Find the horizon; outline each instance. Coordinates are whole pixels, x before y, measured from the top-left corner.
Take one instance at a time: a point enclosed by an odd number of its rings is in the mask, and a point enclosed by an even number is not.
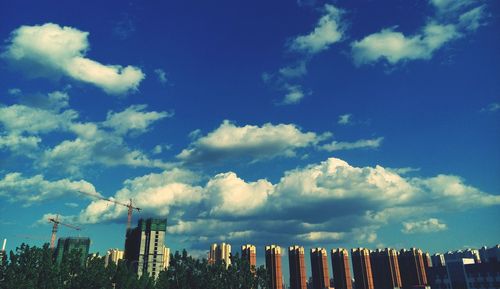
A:
[[[0,212],[0,240],[7,239],[7,252],[24,242],[39,246],[50,241],[51,225],[47,219],[59,215],[61,222],[83,228],[78,232],[60,225],[57,238],[81,234],[92,239],[90,251],[105,253],[109,248],[124,248],[127,208],[119,203],[133,202],[132,228],[140,218],[167,218],[166,246],[173,252],[184,249],[199,257],[214,243],[227,242],[239,250],[242,245],[298,245],[308,248],[418,248],[433,253],[470,248],[492,247],[500,243],[500,148],[500,33],[500,2],[463,0],[451,1],[331,1],[309,0],[238,3],[227,0],[209,3],[199,0],[145,3],[140,1],[74,2],[56,3],[21,0],[14,3],[0,2]],[[258,263],[263,264],[263,250],[257,250]]]

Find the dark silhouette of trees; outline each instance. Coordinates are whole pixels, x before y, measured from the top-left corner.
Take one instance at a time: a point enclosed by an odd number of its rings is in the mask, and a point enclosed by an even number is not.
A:
[[[156,280],[143,274],[139,279],[123,260],[116,265],[112,263],[105,267],[103,258],[96,256],[88,256],[82,265],[81,251],[75,251],[65,254],[60,264],[55,261],[52,251],[46,243],[42,248],[23,244],[11,253],[5,265],[0,265],[0,289],[154,289],[267,289],[267,275],[265,267],[251,268],[247,261],[236,255],[231,257],[231,265],[227,267],[222,261],[209,265],[206,259],[198,259],[188,255],[186,250],[172,254],[169,268],[161,272]]]

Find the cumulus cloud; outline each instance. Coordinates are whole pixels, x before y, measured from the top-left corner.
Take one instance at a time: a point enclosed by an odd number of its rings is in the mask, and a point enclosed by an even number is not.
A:
[[[299,36],[293,39],[289,46],[290,50],[310,54],[316,54],[329,48],[332,44],[341,40],[343,33],[343,29],[341,19],[342,11],[330,4],[326,4],[324,7],[324,15],[319,20],[313,31],[308,34]]]
[[[90,48],[88,37],[89,33],[67,26],[62,27],[53,23],[47,23],[42,25],[22,26],[13,31],[2,57],[7,59],[14,65],[19,67],[36,76],[66,76],[75,80],[91,84],[103,89],[106,93],[118,95],[137,90],[140,83],[145,76],[141,69],[133,66],[106,65],[85,57]]]
[[[403,228],[401,231],[406,234],[423,233],[429,233],[447,230],[448,229],[446,224],[439,220],[435,218],[428,218],[430,219],[418,221],[404,222],[403,223]]]
[[[300,128],[292,124],[281,124],[275,125],[268,123],[261,126],[250,125],[238,126],[226,119],[218,128],[205,136],[199,137],[192,142],[189,147],[176,156],[178,159],[190,163],[214,162],[226,159],[249,159],[252,161],[256,161],[278,157],[290,157],[295,156],[298,149],[305,148],[315,144],[329,136],[329,134],[318,135],[313,132],[302,132]]]
[[[0,196],[4,197],[10,202],[18,202],[23,203],[23,206],[29,206],[33,204],[69,195],[81,196],[80,191],[96,195],[100,195],[92,184],[84,180],[74,181],[67,179],[62,179],[54,181],[46,180],[43,175],[36,175],[32,177],[24,177],[21,173],[15,172],[6,174],[0,181]]]
[[[394,31],[394,28],[384,29],[380,32],[369,35],[358,41],[354,41],[351,45],[354,60],[357,65],[365,64],[377,61],[383,59],[392,65],[402,61],[421,59],[430,59],[436,51],[449,41],[459,38],[461,35],[454,25],[444,25],[432,22],[426,25],[420,33],[410,36],[406,36],[400,32]]]
[[[98,164],[108,166],[114,166],[123,165],[135,167],[156,167],[167,168],[169,164],[157,159],[151,159],[144,151],[130,148],[126,141],[126,137],[139,135],[148,131],[152,124],[167,117],[171,117],[174,113],[150,111],[146,111],[146,105],[133,105],[119,112],[109,112],[105,121],[101,122],[77,122],[78,113],[70,109],[66,109],[69,97],[65,92],[55,92],[44,95],[38,95],[34,98],[30,96],[24,99],[25,105],[16,104],[9,106],[0,106],[0,128],[4,128],[0,133],[0,149],[8,149],[17,154],[22,154],[35,160],[35,165],[44,168],[50,167],[57,171],[76,175],[80,173],[83,168]],[[57,133],[74,134],[74,138],[64,140],[52,147],[43,147],[42,134]],[[39,104],[45,99],[47,100],[44,105]]]
[[[342,150],[361,149],[365,148],[364,149],[368,148],[372,149],[380,147],[381,144],[384,138],[382,137],[378,137],[380,138],[370,139],[364,139],[358,140],[354,142],[342,142],[334,141],[328,144],[321,145],[320,147],[321,149],[329,152],[334,151]]]
[[[436,15],[431,18],[420,31],[411,35],[406,35],[401,32],[395,31],[398,27],[387,28],[383,29],[379,32],[371,34],[357,41],[351,42],[352,55],[356,65],[372,63],[383,60],[392,65],[403,62],[414,60],[427,60],[432,58],[435,53],[445,45],[464,36],[469,32],[473,32],[483,25],[486,14],[485,10],[486,6],[482,5],[470,8],[477,1],[467,0],[429,0],[436,10]]]
[[[450,212],[488,206],[500,206],[500,196],[492,195],[464,183],[461,178],[450,175],[440,175],[430,178],[406,177],[380,166],[355,167],[337,158],[330,158],[325,161],[289,171],[275,184],[263,179],[248,182],[232,172],[218,174],[205,181],[192,171],[177,168],[125,181],[123,187],[112,198],[123,202],[132,198],[137,206],[143,209],[146,215],[169,216],[169,232],[173,238],[178,238],[182,241],[195,243],[202,247],[213,241],[247,242],[251,240],[259,246],[270,240],[287,243],[322,244],[350,241],[362,244],[372,243],[377,240],[377,230],[385,225],[443,211]],[[92,223],[106,221],[125,220],[126,208],[119,206],[108,206],[105,201],[96,200],[72,218],[75,222]],[[409,232],[421,227],[436,227],[435,221],[409,222]],[[444,226],[440,220],[437,227]]]
[[[111,128],[117,133],[121,135],[129,133],[143,133],[147,131],[151,124],[157,121],[167,117],[172,117],[173,113],[150,111],[144,112],[148,105],[133,105],[120,112],[114,112],[112,111],[108,112],[107,118],[105,122],[103,122],[103,126]]]

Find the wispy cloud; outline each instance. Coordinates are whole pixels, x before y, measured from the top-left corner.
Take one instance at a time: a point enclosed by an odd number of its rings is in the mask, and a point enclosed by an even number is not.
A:
[[[382,137],[378,137],[380,138],[372,139],[364,139],[358,140],[354,142],[342,142],[334,141],[328,144],[321,145],[320,148],[321,149],[329,152],[342,150],[363,149],[374,149],[380,147],[381,144],[384,138]]]
[[[486,107],[481,109],[481,112],[495,112],[500,110],[500,103],[494,102],[495,103],[491,103]]]
[[[157,77],[159,82],[163,84],[166,84],[168,81],[166,74],[166,73],[163,69],[157,68],[159,69],[155,69],[154,71]]]
[[[346,125],[351,123],[352,118],[352,114],[342,114],[344,115],[339,115],[339,117],[337,123],[341,125]]]

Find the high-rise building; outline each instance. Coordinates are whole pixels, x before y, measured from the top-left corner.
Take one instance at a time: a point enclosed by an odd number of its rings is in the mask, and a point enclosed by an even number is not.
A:
[[[432,254],[431,259],[433,267],[441,267],[446,265],[445,258],[444,254],[437,253],[433,255]]]
[[[321,289],[330,288],[330,283],[328,269],[328,258],[326,249],[322,248],[312,248],[310,251],[311,264],[313,283],[313,289]]]
[[[106,254],[105,259],[105,267],[106,267],[111,263],[118,264],[118,262],[124,258],[124,251],[117,249],[109,249]]]
[[[54,251],[56,262],[60,264],[62,261],[65,255],[69,254],[70,252],[75,251],[79,252],[81,260],[81,264],[85,264],[85,262],[89,253],[90,239],[86,237],[70,237],[66,238],[59,238],[55,252]]]
[[[280,246],[275,245],[265,246],[266,271],[267,270],[269,278],[269,289],[281,289],[283,288],[281,256],[281,250]]]
[[[290,289],[307,289],[306,279],[307,279],[306,275],[305,260],[304,253],[305,255],[304,247],[296,246],[291,246],[288,250],[289,265],[290,281]]]
[[[399,264],[398,259],[397,251],[394,249],[387,248],[385,249],[378,249],[375,251],[371,251],[370,255],[370,259],[375,289],[391,289],[398,288],[402,287]]]
[[[352,289],[352,283],[349,262],[349,255],[348,250],[341,248],[336,249],[332,249],[331,252],[332,268],[334,284],[334,289]]]
[[[252,270],[255,270],[256,266],[256,248],[254,245],[246,244],[241,247],[241,254],[242,258],[246,260]]]
[[[166,247],[164,247],[163,252],[163,257],[164,255],[163,262],[163,269],[167,269],[169,267],[170,259],[170,248]]]
[[[460,261],[465,258],[466,259],[473,259],[475,263],[481,263],[480,251],[476,249],[470,249],[470,248],[465,250],[451,251],[447,252],[444,254],[446,262],[451,261]]]
[[[0,251],[0,266],[4,266],[6,263],[7,258],[7,254],[5,250],[6,246],[7,239],[4,239],[3,243],[2,248]]]
[[[400,272],[402,283],[403,288],[411,288],[417,286],[424,286],[428,285],[427,280],[422,251],[420,249],[412,248],[410,250],[402,249],[400,251],[398,259],[400,268]]]
[[[500,262],[500,245],[497,245],[489,248],[483,247],[479,250],[480,258],[482,263],[487,262]]]
[[[125,248],[125,258],[127,262],[139,277],[145,274],[157,278],[161,270],[164,270],[165,258],[165,239],[167,220],[165,219],[140,219],[136,228],[127,230],[127,234]]]
[[[371,268],[370,255],[370,250],[365,248],[352,248],[351,251],[351,255],[356,289],[374,289],[373,277]]]
[[[213,243],[210,248],[208,260],[209,264],[213,264],[217,262],[218,261],[223,261],[227,269],[231,263],[231,245],[223,242],[224,243],[219,244]]]

